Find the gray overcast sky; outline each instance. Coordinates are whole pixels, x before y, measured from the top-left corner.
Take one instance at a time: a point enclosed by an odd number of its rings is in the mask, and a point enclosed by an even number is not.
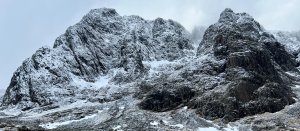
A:
[[[13,73],[21,64],[23,60],[29,57],[40,47],[44,45],[52,46],[55,39],[67,29],[67,27],[72,25],[79,21],[90,9],[105,7],[115,8],[120,15],[138,15],[148,19],[154,19],[158,17],[169,19],[173,19],[179,22],[190,31],[196,25],[202,25],[207,26],[216,22],[221,11],[228,7],[233,9],[236,12],[246,12],[253,16],[258,21],[267,29],[274,30],[300,30],[300,0],[0,0],[0,86],[0,94],[8,86]]]

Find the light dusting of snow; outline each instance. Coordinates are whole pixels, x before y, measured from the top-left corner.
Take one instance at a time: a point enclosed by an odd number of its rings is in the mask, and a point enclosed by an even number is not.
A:
[[[298,41],[298,40],[295,36],[294,37],[292,33],[288,32],[284,32],[280,31],[281,32],[272,32],[275,38],[284,46],[287,51],[291,53],[295,52],[299,52],[300,50],[300,41]]]
[[[20,114],[23,112],[18,109],[16,108],[18,107],[13,107],[15,108],[8,108],[4,110],[1,111],[1,113],[3,113],[8,116],[0,116],[0,118],[2,118],[16,116],[20,115]]]
[[[171,65],[173,66],[177,64],[180,64],[180,60],[172,61],[164,60],[160,60],[162,61],[143,61],[143,64],[147,66],[150,66],[149,75],[153,77],[157,76],[163,71],[165,71],[165,69],[167,66],[171,66]]]
[[[121,86],[111,85],[110,80],[115,76],[120,73],[122,74],[127,73],[121,68],[115,68],[111,69],[107,75],[99,76],[95,82],[89,82],[77,76],[70,74],[72,79],[71,84],[82,89],[87,89],[85,88],[94,89],[103,89],[103,87],[110,86],[106,93],[109,95],[119,91],[118,90],[124,87],[124,85]],[[154,61],[143,61],[143,64],[150,67],[149,74],[152,75],[158,73],[167,72],[166,66],[172,66],[181,65],[187,61],[196,61],[195,64],[190,66],[191,72],[194,67],[196,71],[198,65],[202,64],[206,60],[210,60],[213,62],[220,63],[225,61],[215,61],[213,54],[202,54],[204,55],[194,56],[184,61],[185,58],[173,61],[163,60],[156,60],[150,56],[150,60]],[[88,116],[78,120],[57,121],[57,122],[40,124],[40,126],[47,129],[54,129],[60,126],[67,125],[77,122],[83,121],[89,119],[98,120],[100,123],[110,117],[110,113],[104,114],[111,108],[107,107],[104,107],[103,110],[98,110],[98,113]],[[52,109],[41,112],[26,112],[31,116],[26,116],[22,118],[38,118],[53,113],[75,108],[92,106],[95,105],[99,105],[99,103],[95,103],[89,102],[85,100],[78,100],[72,104],[66,105],[60,105],[59,108]],[[46,65],[53,64],[51,68],[56,68],[63,67],[62,62],[55,60],[61,56],[70,57],[72,56],[62,55],[64,53],[62,49],[57,51],[53,50],[48,54],[45,55],[45,59],[41,59],[41,63]],[[237,131],[239,127],[233,127],[228,124],[226,128],[222,128],[216,125],[211,121],[207,121],[208,123],[212,123],[214,127],[200,127],[196,130],[201,131],[216,131],[220,130],[231,131]],[[282,39],[278,40],[284,41],[287,49],[293,51],[300,50],[300,44],[294,44],[296,39],[288,38],[288,40]],[[162,120],[163,123],[168,126],[183,129],[185,126],[188,127],[188,124],[177,124],[171,120]],[[22,113],[22,111],[11,108],[11,109],[4,110],[1,112],[9,116],[16,116]],[[33,78],[37,78],[43,76],[48,73],[50,75],[51,75],[46,68],[41,71],[37,71],[34,76],[30,76]],[[143,28],[142,23],[130,24],[130,30],[134,30],[137,28]],[[237,19],[237,23],[243,23],[249,19],[249,16],[241,16]],[[110,43],[116,43],[117,39],[109,38],[111,39],[105,38],[103,42]],[[125,125],[116,125],[111,129],[121,131],[122,126],[125,130]],[[294,90],[298,90],[298,94],[300,97],[300,84],[293,87]],[[171,71],[167,71],[174,73],[170,75],[172,79],[178,76],[178,75],[175,71]],[[91,53],[85,51],[83,46],[77,49],[78,52]],[[55,92],[59,92],[62,90],[60,88],[54,87],[50,90]],[[151,121],[150,125],[154,126],[158,126],[160,123],[156,121]],[[117,108],[124,111],[125,107],[131,108],[123,104]],[[245,77],[248,77],[248,73],[243,71],[238,72]],[[248,52],[235,52],[234,56],[235,55],[242,55]],[[21,89],[20,91],[24,94],[29,94],[25,92],[28,90]],[[146,32],[149,33],[151,32],[150,28],[145,28]],[[51,81],[47,76],[44,81]],[[186,111],[188,109],[186,105],[185,107],[181,108]],[[165,35],[171,32],[163,32]],[[81,40],[75,40],[74,44],[75,43]],[[147,36],[152,36],[152,34],[147,34]],[[213,79],[217,79],[223,80],[217,77]],[[70,60],[74,59],[73,58],[67,58]],[[288,74],[293,75],[293,74],[287,72]],[[212,79],[211,77],[206,78],[209,80],[208,78]],[[161,41],[160,44],[164,44]],[[187,49],[186,52],[190,52]],[[201,79],[205,81],[205,78]],[[27,85],[21,85],[25,87]],[[100,115],[100,113],[105,115]],[[2,130],[0,127],[0,131]]]
[[[294,98],[298,101],[299,101],[300,95],[300,82],[296,83],[299,85],[295,85],[291,87],[293,91],[296,95],[296,98]],[[294,73],[290,72],[285,72],[289,75],[295,77],[300,78],[300,76]]]
[[[88,106],[93,106],[98,104],[96,103],[87,102],[86,100],[79,100],[73,103],[68,105],[64,105],[60,106],[60,108],[51,109],[51,110],[44,111],[41,113],[36,113],[38,112],[30,113],[29,111],[29,115],[31,116],[26,116],[26,118],[30,118],[39,117],[49,114],[56,112],[62,111],[70,109],[83,107]]]
[[[162,60],[160,61],[143,61],[143,64],[146,64],[151,66],[151,68],[157,68],[161,66],[169,64],[173,64],[177,62],[174,62],[166,60]]]

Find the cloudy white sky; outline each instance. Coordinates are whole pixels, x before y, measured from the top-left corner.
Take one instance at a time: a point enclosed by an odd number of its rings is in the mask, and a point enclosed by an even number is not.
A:
[[[56,37],[63,33],[67,27],[72,25],[79,21],[83,15],[87,13],[91,9],[105,7],[115,8],[120,15],[138,15],[148,19],[153,19],[160,17],[167,19],[173,19],[179,22],[190,31],[196,25],[202,25],[207,26],[217,21],[220,12],[228,7],[233,9],[236,12],[246,12],[250,14],[267,29],[272,30],[286,30],[288,31],[300,29],[300,0],[0,0],[0,96],[8,86],[13,73],[21,64],[23,60],[29,57],[40,47],[44,45],[52,46]]]

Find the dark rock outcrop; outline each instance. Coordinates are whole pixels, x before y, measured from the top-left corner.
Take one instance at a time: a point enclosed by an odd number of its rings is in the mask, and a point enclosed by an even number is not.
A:
[[[300,33],[298,32],[290,32],[278,31],[274,31],[276,32],[272,32],[272,33],[274,36],[278,41],[279,42],[284,46],[288,53],[290,53],[290,54],[295,56],[296,58],[296,60],[298,63],[297,67],[298,66],[300,65]]]
[[[192,91],[189,87],[180,87],[176,89],[172,91],[173,90],[155,90],[147,95],[145,99],[139,104],[140,108],[147,110],[158,111],[166,111],[171,110],[179,106],[180,105],[184,105],[184,103],[188,103],[191,98],[194,97],[195,93],[196,92]]]
[[[297,71],[295,58],[287,52],[281,44],[270,34],[265,31],[258,22],[257,22],[249,15],[245,13],[235,13],[230,9],[226,9],[221,13],[219,21],[216,24],[212,25],[206,30],[202,41],[198,49],[197,57],[210,56],[199,60],[203,61],[199,67],[191,73],[183,75],[186,78],[191,77],[191,80],[180,82],[167,81],[175,85],[180,85],[184,83],[195,84],[190,86],[196,90],[195,97],[189,97],[187,102],[175,99],[185,92],[177,93],[171,93],[166,90],[174,90],[174,86],[169,87],[165,86],[159,88],[151,88],[139,106],[143,109],[158,111],[162,111],[176,109],[179,104],[187,105],[191,108],[195,108],[202,117],[209,119],[216,119],[221,118],[226,122],[233,121],[246,116],[267,112],[275,112],[281,110],[286,106],[294,103],[293,94],[289,84],[291,80],[284,78],[285,71]],[[194,81],[200,77],[204,77],[206,74],[209,79],[213,77],[219,77],[224,82],[218,82],[214,83],[214,79],[204,84],[200,84],[202,81]],[[199,64],[190,61],[187,65],[196,65]],[[161,82],[159,81],[151,81],[156,85]],[[185,69],[191,70],[191,66],[187,66]],[[194,86],[200,85],[200,87]]]
[[[210,26],[206,31],[203,39],[201,43],[202,46],[198,48],[198,55],[213,53],[217,60],[225,60],[223,71],[222,73],[225,73],[225,78],[228,82],[223,92],[214,93],[207,95],[199,96],[199,98],[192,103],[192,107],[198,109],[198,113],[207,118],[213,119],[218,118],[222,118],[226,121],[230,121],[238,119],[245,116],[266,112],[275,112],[283,109],[285,105],[291,104],[295,102],[293,98],[293,93],[288,85],[290,81],[283,80],[282,77],[283,72],[288,71],[296,71],[296,62],[294,57],[285,51],[283,46],[271,35],[266,32],[252,17],[245,13],[234,13],[231,9],[226,9],[221,14],[218,23]]]

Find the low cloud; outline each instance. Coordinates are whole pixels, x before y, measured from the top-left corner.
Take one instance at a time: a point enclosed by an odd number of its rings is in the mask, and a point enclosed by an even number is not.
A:
[[[300,8],[297,7],[300,5],[300,0],[290,0],[286,1],[280,0],[253,0],[249,1],[243,0],[200,0],[191,0],[187,1],[177,0],[163,0],[165,1],[157,0],[131,0],[130,2],[123,0],[112,0],[108,2],[95,2],[92,7],[95,8],[103,7],[104,6],[116,8],[120,14],[125,14],[127,15],[136,14],[148,19],[153,19],[156,17],[162,17],[166,19],[173,19],[179,22],[184,26],[190,31],[192,31],[193,27],[199,25],[208,26],[216,22],[219,16],[220,12],[227,8],[232,8],[236,12],[246,12],[253,16],[257,20],[267,29],[272,30],[284,30],[288,31],[300,29]]]

